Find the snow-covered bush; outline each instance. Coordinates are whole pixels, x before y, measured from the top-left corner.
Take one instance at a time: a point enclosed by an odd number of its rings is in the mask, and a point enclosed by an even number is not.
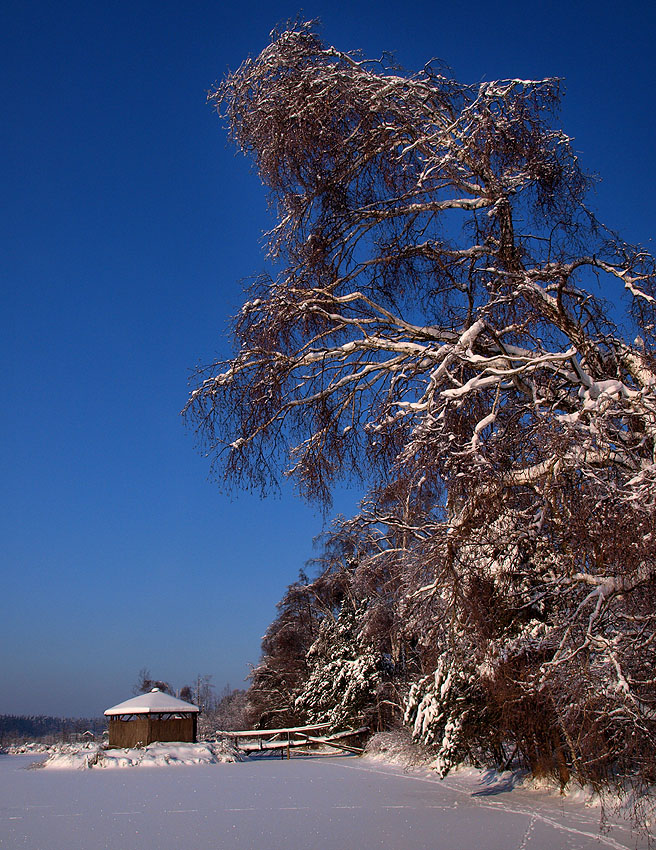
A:
[[[397,726],[388,731],[378,732],[371,736],[367,742],[364,753],[369,757],[409,767],[429,764],[433,757],[431,749],[414,740],[408,726]]]

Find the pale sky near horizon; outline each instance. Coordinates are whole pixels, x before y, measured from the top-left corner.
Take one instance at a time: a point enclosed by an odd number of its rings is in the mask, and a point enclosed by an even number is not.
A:
[[[312,540],[322,530],[323,516],[286,489],[278,499],[220,492],[179,417],[193,366],[230,353],[227,325],[243,299],[240,281],[263,268],[262,234],[269,222],[265,194],[249,164],[227,144],[224,128],[205,102],[206,92],[226,71],[266,46],[271,28],[299,12],[297,3],[141,2],[88,3],[9,0],[3,11],[1,63],[5,109],[0,145],[5,200],[0,233],[2,389],[6,410],[0,422],[3,505],[0,515],[0,713],[94,716],[130,695],[140,667],[178,687],[208,673],[217,685],[243,686],[249,663],[257,663],[260,637],[275,614],[275,604],[313,553]],[[632,242],[649,245],[656,224],[654,160],[656,65],[652,41],[656,16],[653,4],[576,3],[473,2],[462,6],[421,0],[405,10],[391,2],[304,3],[304,17],[321,19],[323,38],[343,50],[360,48],[372,58],[389,49],[406,69],[417,70],[432,57],[441,58],[463,82],[506,77],[564,77],[566,90],[560,124],[574,139],[584,169],[602,177],[590,202],[602,220]],[[345,490],[337,494],[335,511],[353,511],[358,492]]]

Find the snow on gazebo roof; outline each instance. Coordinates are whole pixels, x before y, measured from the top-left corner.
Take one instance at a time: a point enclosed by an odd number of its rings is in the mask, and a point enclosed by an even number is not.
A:
[[[163,692],[158,688],[154,688],[149,692],[125,701],[105,710],[104,715],[109,716],[135,714],[168,713],[178,713],[183,712],[194,713],[200,710],[197,706],[179,699]]]

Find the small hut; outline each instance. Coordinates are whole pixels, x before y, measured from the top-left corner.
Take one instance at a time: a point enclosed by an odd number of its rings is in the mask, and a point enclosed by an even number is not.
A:
[[[109,747],[128,748],[140,744],[144,746],[156,741],[163,742],[171,741],[196,742],[198,707],[163,692],[158,688],[154,688],[149,692],[138,696],[107,709],[104,713],[109,719]]]

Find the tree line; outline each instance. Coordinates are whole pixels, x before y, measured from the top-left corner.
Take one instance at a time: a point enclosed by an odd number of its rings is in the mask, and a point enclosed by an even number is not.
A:
[[[246,703],[252,721],[267,726],[318,720],[341,724],[365,721],[377,729],[404,722],[417,741],[430,746],[442,774],[465,759],[501,767],[520,762],[536,774],[606,786],[643,788],[656,780],[656,527],[656,358],[656,263],[648,252],[625,241],[595,218],[587,199],[590,185],[568,136],[555,123],[561,85],[557,79],[462,84],[432,64],[414,75],[323,44],[312,24],[293,24],[209,95],[238,147],[253,160],[278,218],[268,237],[268,256],[273,272],[259,276],[233,324],[236,355],[200,369],[184,413],[219,481],[269,492],[286,475],[306,497],[329,509],[334,483],[353,478],[367,489],[357,516],[335,520],[314,573],[291,584],[265,637]]]
[[[40,715],[0,715],[0,746],[31,741],[37,741],[47,743],[53,743],[57,741],[66,741],[87,731],[91,731],[96,737],[101,736],[107,726],[105,717],[87,718],[79,718],[59,717]]]

